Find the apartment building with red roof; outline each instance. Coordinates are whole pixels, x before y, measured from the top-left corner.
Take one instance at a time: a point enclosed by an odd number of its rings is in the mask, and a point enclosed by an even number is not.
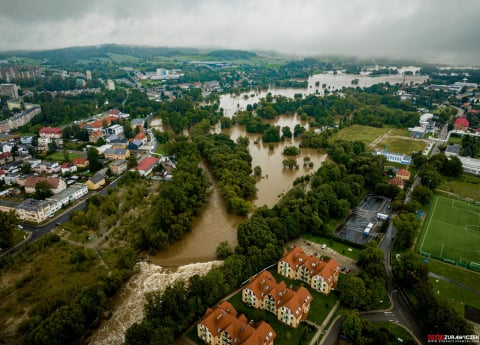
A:
[[[39,136],[43,138],[53,138],[58,139],[62,137],[62,129],[57,127],[42,127],[39,132]]]
[[[329,294],[331,290],[336,288],[340,271],[340,265],[332,258],[324,260],[314,255],[307,255],[301,247],[296,247],[286,254],[278,263],[277,268],[278,273],[288,278],[292,279],[301,280],[308,284],[315,290],[325,294]]]
[[[275,279],[269,271],[263,271],[256,276],[250,278],[248,283],[242,290],[242,301],[249,306],[259,309],[264,309],[276,315],[278,320],[293,328],[298,327],[301,321],[307,318],[310,307],[313,297],[306,288],[300,287],[295,290],[288,288],[284,282],[277,283]]]
[[[197,334],[199,338],[209,345],[273,345],[276,334],[270,325],[266,322],[262,321],[255,325],[248,321],[245,315],[238,315],[234,307],[229,302],[225,301],[213,308],[208,308],[204,316],[197,325]]]

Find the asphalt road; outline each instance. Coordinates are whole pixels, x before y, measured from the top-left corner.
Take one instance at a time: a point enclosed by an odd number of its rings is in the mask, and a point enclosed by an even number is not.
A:
[[[427,344],[427,336],[420,324],[418,319],[411,309],[405,298],[396,288],[390,264],[390,255],[396,231],[396,229],[390,224],[379,246],[384,252],[385,258],[385,267],[388,279],[388,290],[393,306],[390,310],[384,311],[365,312],[360,314],[361,318],[374,322],[384,321],[402,325],[408,329],[417,339],[422,344]],[[341,320],[337,320],[332,326],[328,334],[326,334],[321,344],[324,345],[336,345],[341,329]]]

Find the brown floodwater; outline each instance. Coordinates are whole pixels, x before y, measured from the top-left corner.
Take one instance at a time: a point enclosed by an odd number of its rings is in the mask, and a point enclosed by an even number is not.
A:
[[[271,208],[292,186],[293,182],[296,178],[310,173],[319,168],[321,164],[327,157],[326,153],[311,149],[301,149],[301,154],[295,157],[300,167],[292,170],[283,168],[282,162],[286,157],[282,153],[284,146],[294,145],[298,147],[300,141],[291,139],[281,143],[268,144],[260,142],[261,136],[253,134],[246,134],[244,126],[235,126],[222,132],[229,134],[234,141],[240,136],[246,136],[250,139],[249,150],[252,157],[252,167],[259,165],[262,170],[262,177],[257,179],[257,198],[251,201],[255,207],[266,205]],[[233,215],[227,213],[221,194],[214,183],[212,193],[202,212],[197,218],[193,226],[192,232],[186,235],[183,239],[169,247],[166,251],[159,253],[152,257],[152,262],[162,266],[178,266],[191,263],[215,260],[215,251],[219,243],[226,240],[233,246],[237,245],[236,232],[237,227],[244,218]],[[296,115],[284,115],[270,122],[274,125],[290,127],[292,132],[295,125],[299,123],[307,127],[307,123],[302,123]],[[303,168],[303,159],[307,155],[313,163],[313,168]],[[214,177],[207,171],[212,182]]]

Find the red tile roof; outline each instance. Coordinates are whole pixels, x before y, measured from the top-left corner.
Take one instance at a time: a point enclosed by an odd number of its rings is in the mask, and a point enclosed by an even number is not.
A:
[[[48,177],[34,176],[30,176],[25,179],[25,183],[24,186],[27,187],[31,187],[31,188],[35,187],[37,183],[44,181],[46,181],[52,189],[57,189],[59,184],[60,180],[59,178]]]
[[[199,323],[207,327],[211,334],[215,337],[221,336],[222,331],[228,333],[233,343],[237,345],[252,345],[271,344],[276,336],[276,334],[268,323],[261,322],[254,328],[248,321],[245,315],[238,315],[234,307],[229,302],[224,301],[213,309],[208,308],[203,318]]]
[[[280,261],[283,261],[289,264],[292,269],[293,270],[297,271],[301,265],[305,265],[309,272],[311,277],[318,275],[322,277],[326,281],[332,283],[332,287],[336,287],[336,283],[334,277],[336,271],[338,271],[339,265],[337,261],[332,258],[328,260],[323,260],[318,257],[314,255],[309,256],[304,252],[302,248],[297,246],[284,256]]]
[[[44,127],[40,129],[39,133],[42,134],[55,134],[60,135],[62,134],[62,130],[61,128],[51,127]]]
[[[411,174],[408,170],[404,169],[401,169],[396,172],[396,176],[399,177],[401,176],[407,178],[405,179],[409,179],[411,175]]]
[[[144,140],[146,137],[145,133],[141,132],[139,132],[134,138],[134,140]]]
[[[389,184],[396,185],[400,187],[403,187],[404,186],[404,182],[403,179],[402,179],[398,177],[395,177],[389,180]]]
[[[469,127],[469,122],[467,118],[463,116],[461,116],[456,119],[454,123],[454,126]]]
[[[263,271],[254,277],[251,277],[248,284],[245,288],[251,290],[259,300],[263,300],[265,296],[270,295],[274,300],[277,308],[284,306],[291,310],[297,319],[300,316],[305,319],[307,315],[299,315],[304,312],[302,306],[310,304],[313,298],[306,288],[301,287],[296,290],[288,289],[284,281],[277,283],[275,279],[269,271]]]
[[[146,171],[150,169],[151,167],[157,163],[159,159],[154,157],[147,157],[145,158],[139,162],[137,167],[136,168],[137,170]]]
[[[82,127],[98,128],[102,128],[104,124],[104,121],[109,125],[114,121],[118,119],[118,117],[116,116],[110,115],[103,118],[89,123],[79,125]]]
[[[85,158],[79,157],[78,158],[74,158],[72,159],[72,163],[75,165],[83,165],[87,163],[89,161]]]

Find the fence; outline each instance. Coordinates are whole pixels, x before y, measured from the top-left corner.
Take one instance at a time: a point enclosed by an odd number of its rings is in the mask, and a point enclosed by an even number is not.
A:
[[[437,255],[426,252],[420,251],[419,254],[425,257],[431,258],[457,266],[474,271],[479,272],[480,272],[480,264],[472,261],[468,261],[462,262],[462,258],[460,262]]]

